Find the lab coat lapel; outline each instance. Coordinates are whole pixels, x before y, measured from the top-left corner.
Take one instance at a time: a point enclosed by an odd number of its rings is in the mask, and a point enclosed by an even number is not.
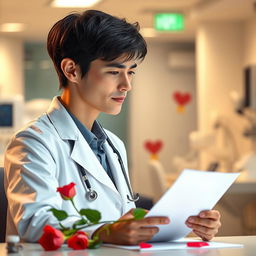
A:
[[[66,140],[73,141],[71,148],[71,157],[75,162],[81,166],[87,171],[96,179],[102,184],[107,186],[113,190],[117,195],[118,193],[113,183],[95,155],[86,141],[75,124],[71,117],[65,108],[60,102],[56,96],[52,102],[47,112],[47,115],[51,122],[54,126],[62,140]]]
[[[75,141],[73,149],[71,154],[71,158],[88,172],[96,179],[104,185],[108,186],[110,188],[117,193],[118,193],[113,183],[95,155],[86,141],[83,137],[79,134],[78,140]]]
[[[105,143],[104,144],[104,149],[107,155],[107,158],[113,175],[117,189],[119,192],[121,196],[123,201],[126,202],[127,200],[127,185],[119,162],[117,154],[114,153],[113,150],[107,142]]]

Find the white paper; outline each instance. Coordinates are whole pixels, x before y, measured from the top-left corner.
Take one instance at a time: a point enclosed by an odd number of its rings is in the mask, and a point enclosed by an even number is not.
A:
[[[209,210],[213,208],[218,201],[239,175],[239,173],[231,173],[211,172],[191,170],[184,170],[175,182],[152,208],[146,216],[168,216],[170,220],[170,223],[166,225],[158,225],[159,231],[153,238],[151,241],[168,241],[181,239],[191,232],[191,229],[186,226],[185,222],[189,216],[198,215],[203,210]]]
[[[113,244],[103,244],[103,246],[117,248],[129,250],[151,251],[168,250],[174,250],[187,249],[185,250],[192,249],[197,249],[204,250],[218,248],[240,248],[244,246],[241,244],[224,243],[220,242],[206,242],[210,245],[206,246],[200,247],[189,247],[187,246],[187,242],[198,242],[198,240],[185,239],[181,239],[181,240],[165,242],[158,242],[148,243],[152,245],[152,247],[148,248],[140,248],[138,245],[134,246],[117,245]]]

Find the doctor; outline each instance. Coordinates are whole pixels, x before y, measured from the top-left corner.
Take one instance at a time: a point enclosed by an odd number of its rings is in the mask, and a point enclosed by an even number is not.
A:
[[[74,182],[77,189],[76,204],[78,208],[90,208],[99,210],[102,214],[102,220],[113,220],[121,218],[130,218],[136,197],[131,190],[129,184],[126,152],[122,141],[109,131],[103,129],[96,120],[101,112],[114,115],[119,113],[127,94],[132,88],[131,83],[137,66],[144,58],[147,52],[146,43],[138,31],[138,24],[131,24],[123,20],[99,11],[89,10],[81,14],[71,14],[59,21],[53,26],[48,35],[47,48],[58,75],[62,92],[60,96],[54,98],[48,111],[36,120],[30,123],[13,137],[7,149],[5,156],[5,185],[9,206],[8,211],[7,234],[18,234],[24,241],[33,242],[37,241],[41,236],[43,227],[47,224],[58,227],[56,219],[47,210],[53,207],[75,214],[73,207],[66,201],[62,201],[55,188]],[[110,236],[101,231],[100,237],[103,241],[119,244],[136,244],[140,242],[149,240],[159,229],[154,225],[169,223],[169,219],[165,217],[149,217],[142,220],[119,223],[112,226]],[[187,221],[187,225],[193,229],[195,233],[205,240],[211,239],[217,232],[220,225],[220,214],[216,211],[207,211],[200,216],[193,216]],[[91,236],[98,229],[103,227],[92,227],[86,230]],[[73,220],[68,219],[64,225],[69,225],[68,221],[73,223],[75,216]]]

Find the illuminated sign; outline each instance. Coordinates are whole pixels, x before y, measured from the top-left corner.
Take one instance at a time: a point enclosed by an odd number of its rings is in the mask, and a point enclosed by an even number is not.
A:
[[[182,14],[174,13],[158,13],[154,15],[154,26],[155,30],[160,31],[177,31],[184,30],[184,17]]]

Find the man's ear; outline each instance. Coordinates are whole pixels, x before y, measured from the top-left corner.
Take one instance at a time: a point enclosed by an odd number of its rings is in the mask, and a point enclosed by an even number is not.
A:
[[[73,83],[77,83],[77,82],[80,77],[80,68],[75,63],[72,59],[68,58],[64,58],[61,62],[61,68],[64,74],[69,81]]]

